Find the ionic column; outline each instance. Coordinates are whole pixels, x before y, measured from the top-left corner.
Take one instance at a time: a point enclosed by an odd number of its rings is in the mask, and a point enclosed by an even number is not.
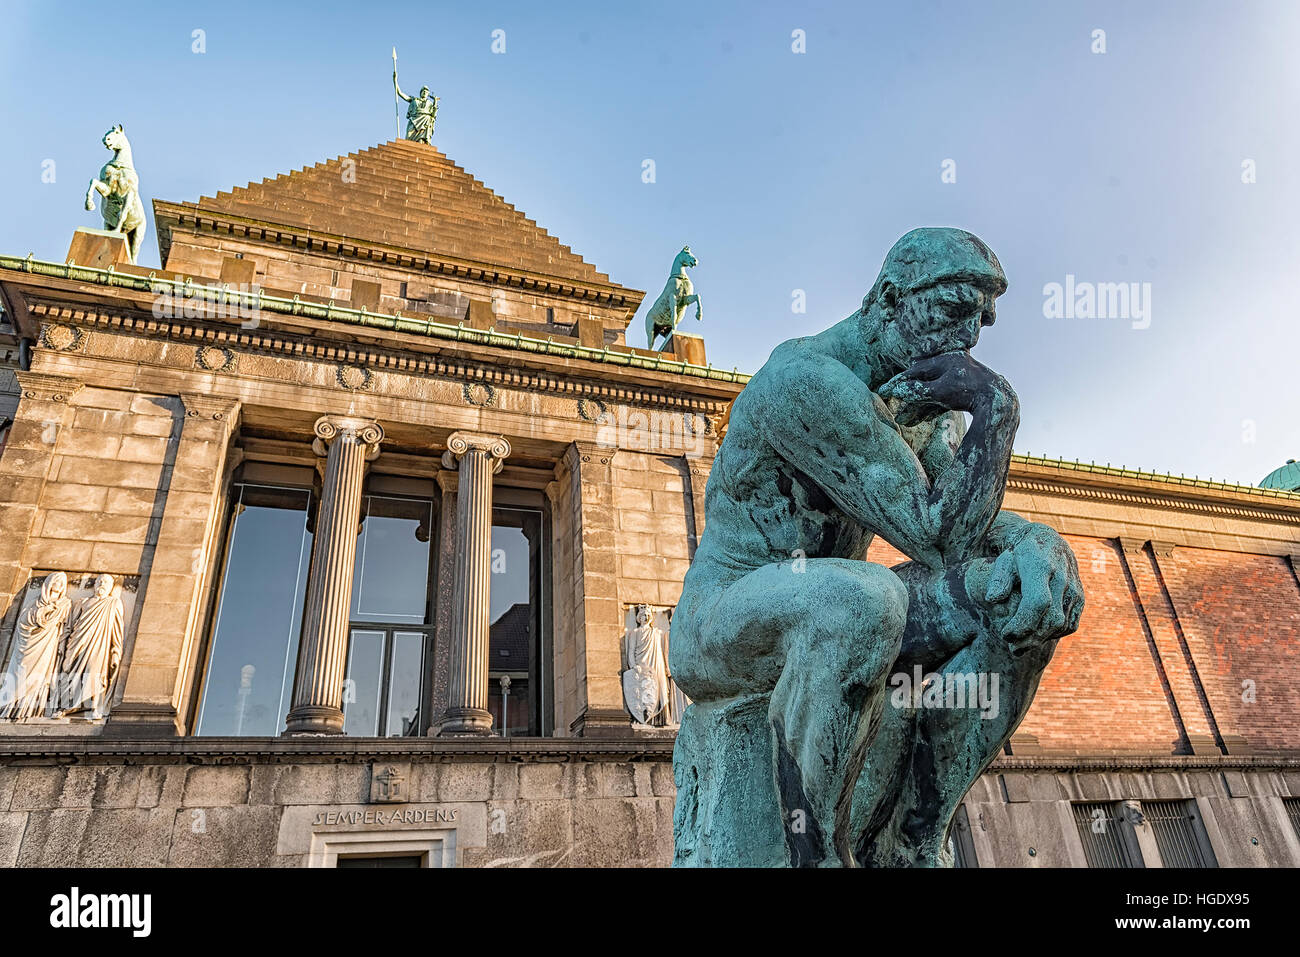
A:
[[[317,515],[310,575],[308,581],[304,622],[299,647],[292,705],[284,734],[339,734],[343,727],[342,696],[349,635],[350,606],[365,465],[377,457],[384,430],[373,420],[323,415],[315,424],[315,453],[326,458],[322,492]]]
[[[452,599],[451,640],[447,707],[435,726],[438,735],[484,735],[492,732],[492,719],[488,710],[489,632],[489,602],[491,559],[492,477],[502,469],[504,459],[510,454],[510,445],[503,437],[459,432],[451,434],[442,463],[445,469],[458,471],[455,572]]]

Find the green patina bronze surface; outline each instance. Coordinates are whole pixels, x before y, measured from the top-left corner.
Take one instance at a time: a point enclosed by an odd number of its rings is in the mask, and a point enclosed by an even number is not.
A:
[[[696,304],[696,320],[702,320],[702,304],[687,273],[687,269],[698,265],[698,261],[687,244],[674,258],[664,289],[646,313],[647,349],[655,350],[658,336],[664,336],[665,342],[659,347],[664,349],[682,319],[688,305]]]
[[[431,96],[428,86],[422,86],[417,96],[412,96],[403,93],[399,87],[396,66],[396,53],[394,48],[394,64],[393,79],[395,94],[400,100],[407,102],[407,123],[405,139],[432,145],[432,140],[440,97]]]
[[[999,262],[982,240],[960,229],[914,229],[895,244],[859,310],[824,333],[780,344],[736,401],[706,491],[706,526],[671,624],[671,671],[691,700],[676,743],[675,863],[690,866],[933,866],[950,864],[946,835],[959,802],[1023,718],[1058,639],[1076,630],[1084,602],[1073,553],[1056,531],[1000,510],[1020,411],[1007,380],[969,356],[1007,284]],[[910,560],[891,569],[865,560],[868,546],[877,534]]]
[[[98,177],[90,180],[84,203],[86,211],[94,211],[94,197],[97,192],[101,197],[101,211],[105,229],[123,234],[126,240],[131,264],[136,263],[144,242],[147,220],[140,193],[138,176],[134,167],[131,147],[122,127],[119,123],[106,132],[102,139],[102,144],[114,154],[112,159],[103,166]]]

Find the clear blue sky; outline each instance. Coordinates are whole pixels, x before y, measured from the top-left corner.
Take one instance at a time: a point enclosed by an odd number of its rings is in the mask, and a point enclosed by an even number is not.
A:
[[[146,199],[188,200],[375,144],[394,136],[390,46],[397,44],[404,89],[427,83],[442,99],[435,144],[618,282],[657,293],[675,250],[688,241],[702,262],[693,275],[707,306],[703,332],[714,364],[754,371],[782,338],[819,331],[856,308],[893,240],[915,225],[958,225],[976,232],[997,251],[1012,283],[976,355],[1011,379],[1023,402],[1018,450],[1253,483],[1300,450],[1300,422],[1293,411],[1300,300],[1297,290],[1300,3],[983,3],[791,3],[226,3],[93,4],[0,2],[0,67],[6,147],[0,155],[0,251],[61,259],[75,225],[99,225],[80,205],[87,181],[107,157],[98,141],[109,124],[122,122],[131,138]],[[1127,319],[1045,319],[1043,287],[1070,274],[1079,281],[1151,283],[1151,326],[1135,330]],[[807,313],[791,313],[793,290],[806,291]],[[806,31],[806,54],[792,53],[792,30]],[[492,30],[505,30],[506,53],[492,54]],[[657,182],[642,183],[643,159],[656,161]],[[1093,54],[1092,30],[1105,29],[1106,53]],[[56,161],[56,182],[41,183],[42,161]],[[955,160],[956,183],[941,182],[941,163]],[[192,53],[193,30],[205,30],[206,53]],[[1242,162],[1254,160],[1257,182],[1242,183]],[[145,261],[158,261],[152,222]]]

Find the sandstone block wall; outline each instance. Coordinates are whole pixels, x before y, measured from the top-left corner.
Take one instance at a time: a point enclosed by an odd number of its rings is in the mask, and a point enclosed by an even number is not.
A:
[[[0,866],[205,866],[297,867],[310,864],[313,846],[342,835],[374,841],[399,840],[420,834],[453,832],[457,866],[579,866],[632,867],[665,866],[672,860],[672,768],[662,751],[651,759],[550,760],[527,762],[388,754],[377,760],[326,760],[249,754],[215,763],[196,763],[177,756],[138,757],[130,765],[94,759],[69,766],[38,760],[15,760],[11,752],[0,757]],[[394,761],[403,769],[407,800],[399,804],[371,803],[372,773]]]

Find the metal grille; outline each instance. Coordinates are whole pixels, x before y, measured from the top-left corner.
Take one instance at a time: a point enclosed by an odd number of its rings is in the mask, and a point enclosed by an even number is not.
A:
[[[1176,800],[1164,801],[1143,801],[1141,806],[1144,817],[1151,827],[1164,867],[1204,868],[1217,866],[1204,853],[1193,802]]]
[[[1284,806],[1289,819],[1298,836],[1300,836],[1300,797],[1283,798]]]
[[[1122,830],[1126,826],[1121,817],[1121,805],[1113,802],[1087,802],[1073,804],[1074,818],[1089,868],[1138,868],[1144,866],[1140,861],[1134,859]]]

